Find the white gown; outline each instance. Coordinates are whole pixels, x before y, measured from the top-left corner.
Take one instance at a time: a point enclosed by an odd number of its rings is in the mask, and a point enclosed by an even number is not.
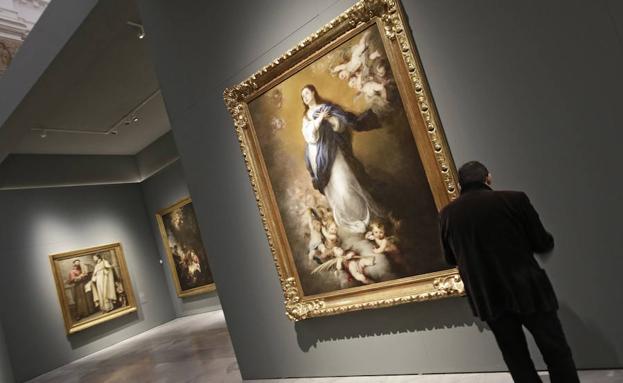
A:
[[[92,279],[93,283],[92,287],[95,305],[99,307],[101,311],[106,312],[110,311],[114,308],[113,304],[117,299],[114,282],[114,276],[112,267],[109,262],[103,259],[100,262],[96,263],[93,273]]]
[[[371,197],[360,184],[345,158],[339,146],[331,168],[329,181],[324,190],[324,194],[332,210],[336,224],[341,228],[354,233],[365,233],[368,225],[373,214],[378,214],[379,210]],[[316,159],[318,152],[319,127],[311,117],[316,110],[323,105],[319,105],[307,111],[310,119],[304,118],[302,129],[303,136],[307,144],[309,160],[313,171],[317,175],[317,164]],[[343,132],[345,128],[336,117],[329,117],[328,121],[335,132]]]

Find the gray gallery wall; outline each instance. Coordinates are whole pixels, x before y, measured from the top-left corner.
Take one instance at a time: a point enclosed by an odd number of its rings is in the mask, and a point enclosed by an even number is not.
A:
[[[158,211],[172,205],[183,198],[190,196],[186,183],[184,172],[180,161],[176,161],[140,184],[149,218],[152,232],[158,249],[159,255],[163,262],[170,296],[177,316],[182,316],[220,309],[220,303],[216,291],[205,294],[183,298],[178,297],[161,237],[155,216]],[[210,246],[206,246],[206,250],[210,258]]]
[[[135,156],[127,155],[110,156],[106,155],[58,155],[36,154],[11,154],[0,165],[0,189],[21,189],[56,186],[94,185],[137,182],[142,178],[138,168]]]
[[[491,167],[498,188],[526,190],[557,240],[555,255],[545,265],[560,295],[561,315],[580,368],[621,367],[623,358],[623,331],[619,323],[621,292],[618,274],[623,264],[618,222],[623,212],[619,196],[621,181],[612,167],[620,162],[617,152],[622,114],[623,62],[620,36],[623,17],[621,6],[605,0],[499,2],[495,0],[405,0],[405,7],[456,162],[480,158]],[[201,226],[204,242],[210,243],[211,263],[243,378],[261,378],[296,376],[382,374],[504,370],[491,333],[472,317],[465,299],[459,298],[321,318],[292,323],[284,317],[283,297],[231,121],[222,101],[222,90],[257,71],[347,8],[353,1],[281,0],[173,3],[165,0],[139,0],[139,5],[173,130]]]
[[[141,181],[146,179],[154,175],[166,167],[179,159],[179,155],[172,133],[169,131],[150,144],[135,155],[135,159],[138,170],[141,176]]]
[[[4,294],[0,315],[16,381],[22,381],[94,352],[175,318],[175,313],[169,294],[140,189],[137,183],[124,185],[92,186],[0,191],[0,210],[6,220],[0,227],[0,249],[5,265],[0,270],[0,288],[9,294]],[[66,335],[49,259],[50,254],[75,250],[119,241],[122,245],[139,309],[137,313],[133,313],[72,335]]]
[[[0,382],[5,383],[9,383],[14,381],[14,379],[10,362],[10,359],[6,345],[4,334],[4,332],[1,325],[0,328]]]

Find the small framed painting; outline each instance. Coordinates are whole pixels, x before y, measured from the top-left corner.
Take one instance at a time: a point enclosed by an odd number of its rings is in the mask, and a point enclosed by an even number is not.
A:
[[[52,255],[50,259],[66,329],[68,334],[74,333],[127,314],[137,310],[132,285],[120,243],[107,245]]]
[[[191,198],[185,198],[171,206],[159,211],[156,216],[163,243],[178,296],[185,297],[210,292],[216,289],[209,266],[192,203]]]

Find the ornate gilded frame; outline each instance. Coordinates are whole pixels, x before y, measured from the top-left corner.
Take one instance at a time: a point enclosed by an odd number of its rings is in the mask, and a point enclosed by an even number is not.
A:
[[[68,252],[50,255],[50,260],[66,330],[68,335],[75,333],[136,311],[137,307],[130,277],[126,265],[122,248],[120,242],[111,244],[94,247]],[[122,278],[128,301],[128,305],[98,317],[79,324],[73,324],[66,299],[63,276],[56,262],[67,259],[93,254],[111,249],[115,253],[120,269],[120,277]]]
[[[157,212],[156,217],[161,237],[165,251],[166,252],[169,266],[176,289],[177,296],[182,298],[207,293],[216,290],[216,284],[212,283],[202,286],[186,290],[182,290],[180,282],[176,270],[175,262],[172,255],[166,230],[164,226],[163,216],[192,202],[191,197],[185,197],[172,205]]]
[[[395,0],[361,0],[329,23],[243,82],[224,91],[224,101],[234,121],[235,128],[281,283],[284,291],[286,314],[292,321],[364,309],[377,308],[412,302],[423,301],[464,294],[464,287],[457,270],[453,269],[378,283],[357,288],[306,297],[301,288],[270,183],[255,134],[249,110],[248,103],[276,84],[295,73],[329,50],[375,23],[380,30],[390,62],[420,154],[438,211],[457,196],[456,171],[418,54],[401,5]]]

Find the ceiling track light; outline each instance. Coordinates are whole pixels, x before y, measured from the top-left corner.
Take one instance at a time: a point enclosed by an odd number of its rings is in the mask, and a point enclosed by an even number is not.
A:
[[[74,134],[105,135],[117,135],[120,133],[119,128],[120,125],[128,126],[133,123],[138,124],[141,118],[137,114],[138,111],[156,96],[160,93],[160,89],[157,89],[148,96],[129,112],[111,126],[108,130],[104,131],[82,130],[46,128],[43,127],[31,128],[31,131],[37,132],[42,139],[47,137],[49,132],[59,133]]]
[[[144,39],[145,35],[146,36],[144,28],[142,24],[137,23],[129,21],[126,24],[137,29],[138,30],[137,34],[137,38],[140,39]]]
[[[65,129],[45,128],[31,128],[31,131],[35,132],[39,132],[39,136],[42,138],[46,138],[50,132],[57,133],[78,134],[101,135],[117,134],[118,132],[116,128],[106,131],[98,131],[76,130]],[[115,130],[115,132],[112,131]]]

